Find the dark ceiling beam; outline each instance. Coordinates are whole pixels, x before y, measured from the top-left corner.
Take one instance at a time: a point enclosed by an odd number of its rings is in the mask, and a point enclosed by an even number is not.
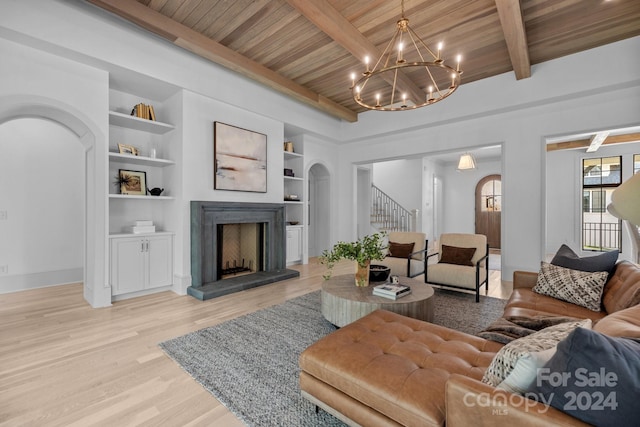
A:
[[[357,122],[357,113],[293,81],[201,34],[187,27],[136,1],[126,0],[88,0],[92,3],[125,19],[135,23],[145,29],[162,37],[176,45],[243,75],[335,117],[351,122]]]
[[[381,54],[377,47],[372,43],[352,24],[343,16],[326,0],[287,0],[288,3],[315,25],[319,29],[361,61],[369,55],[374,64]],[[424,90],[420,89],[410,78],[403,74],[399,73],[397,87],[407,94],[408,98],[413,100],[417,104],[423,103],[426,95]],[[393,87],[393,79],[386,76],[381,75],[389,85]],[[345,76],[345,89],[350,83],[349,76]]]
[[[531,65],[529,55],[526,33],[520,4],[520,0],[496,0],[497,9],[511,61],[517,80],[528,78],[531,76]]]

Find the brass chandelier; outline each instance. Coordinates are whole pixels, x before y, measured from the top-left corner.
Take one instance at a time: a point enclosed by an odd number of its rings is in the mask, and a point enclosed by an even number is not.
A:
[[[365,69],[360,79],[356,81],[356,73],[351,73],[351,89],[354,100],[360,105],[370,110],[387,111],[399,111],[415,109],[441,101],[450,95],[458,88],[462,72],[460,68],[461,55],[457,55],[457,64],[455,69],[445,64],[442,58],[442,43],[438,43],[436,54],[428,47],[409,25],[409,21],[404,15],[404,0],[401,0],[401,19],[397,21],[397,29],[373,68],[369,68],[369,56],[365,57]]]

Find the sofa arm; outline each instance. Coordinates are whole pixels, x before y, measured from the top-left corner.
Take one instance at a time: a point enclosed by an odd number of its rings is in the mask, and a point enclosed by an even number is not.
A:
[[[514,271],[513,276],[513,285],[514,289],[519,288],[532,288],[536,285],[537,281],[538,273],[534,272],[520,271]]]
[[[453,374],[446,384],[446,427],[479,426],[493,427],[498,426],[512,427],[517,426],[537,427],[556,426],[590,426],[554,408],[516,394],[512,394],[495,388],[476,380],[460,375]]]

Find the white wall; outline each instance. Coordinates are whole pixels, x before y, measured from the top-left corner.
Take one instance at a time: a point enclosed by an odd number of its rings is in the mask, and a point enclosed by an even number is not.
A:
[[[83,277],[84,227],[84,150],[77,136],[60,124],[40,119],[25,118],[6,122],[0,126],[0,210],[7,214],[7,219],[0,222],[0,266],[6,267],[5,275],[0,275],[0,293],[62,283],[81,282]]]
[[[586,153],[584,149],[580,150],[566,150],[547,152],[546,157],[546,219],[546,244],[545,249],[547,254],[554,254],[562,244],[566,244],[575,251],[587,257],[594,254],[581,252],[581,213],[582,163],[584,159],[623,155],[622,178],[623,182],[633,174],[633,154],[640,154],[640,142],[614,145],[603,145],[596,153]],[[620,259],[631,259],[630,250],[631,246],[627,232],[623,231],[622,251]]]

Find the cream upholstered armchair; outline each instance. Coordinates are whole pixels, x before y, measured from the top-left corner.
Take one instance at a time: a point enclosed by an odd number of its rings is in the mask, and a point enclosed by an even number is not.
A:
[[[438,244],[438,251],[426,257],[438,256],[438,263],[425,266],[425,281],[429,283],[454,288],[475,290],[476,296],[476,302],[479,302],[479,295],[480,287],[484,284],[488,290],[488,261],[489,249],[485,235],[475,234],[450,233],[441,235]]]
[[[415,232],[390,232],[388,235],[389,246],[387,256],[381,261],[375,261],[375,264],[384,265],[390,268],[390,274],[399,276],[414,277],[424,273],[427,259],[426,255],[428,242],[425,233]]]

